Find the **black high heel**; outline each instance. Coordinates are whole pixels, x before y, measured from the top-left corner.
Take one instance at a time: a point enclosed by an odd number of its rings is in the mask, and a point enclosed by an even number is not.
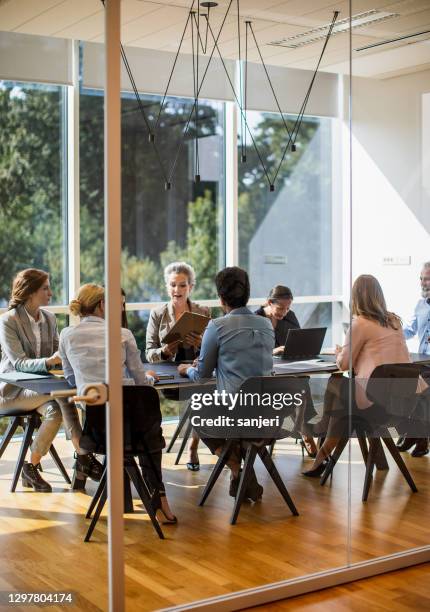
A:
[[[177,524],[178,520],[176,516],[172,513],[172,518],[168,517],[164,511],[161,506],[161,498],[166,496],[165,491],[160,491],[159,494],[154,496],[152,500],[153,507],[155,512],[156,518],[159,523],[163,525],[169,525]]]
[[[319,477],[322,475],[326,468],[328,464],[328,460],[326,458],[320,465],[313,469],[302,472],[302,475],[305,476],[314,478]]]

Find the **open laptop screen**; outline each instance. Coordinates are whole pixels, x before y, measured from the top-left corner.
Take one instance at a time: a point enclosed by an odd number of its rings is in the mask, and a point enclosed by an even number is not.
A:
[[[297,360],[310,359],[314,358],[320,354],[327,328],[321,328],[290,329],[287,334],[286,341],[282,358],[288,360]]]

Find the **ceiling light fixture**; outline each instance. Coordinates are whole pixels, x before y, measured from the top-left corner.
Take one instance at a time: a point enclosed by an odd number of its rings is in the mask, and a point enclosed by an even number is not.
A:
[[[423,31],[391,39],[374,43],[361,47],[355,49],[353,50],[357,52],[373,48],[384,45],[398,42],[423,35],[430,34],[430,30],[425,30],[427,31]],[[415,41],[418,42],[424,42],[422,41]]]
[[[337,22],[332,31],[332,36],[338,34],[347,32],[350,27],[350,20],[352,29],[364,27],[385,21],[400,16],[398,13],[390,13],[375,9],[354,15],[351,19],[348,17]],[[324,39],[327,34],[331,24],[325,24],[302,33],[269,42],[268,45],[285,47],[294,49],[317,42]]]

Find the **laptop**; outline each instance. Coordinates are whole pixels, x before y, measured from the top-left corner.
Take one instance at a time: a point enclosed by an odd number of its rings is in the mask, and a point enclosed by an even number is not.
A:
[[[318,328],[289,329],[287,335],[283,353],[281,359],[288,361],[298,361],[315,359],[319,357],[327,329],[326,327]]]

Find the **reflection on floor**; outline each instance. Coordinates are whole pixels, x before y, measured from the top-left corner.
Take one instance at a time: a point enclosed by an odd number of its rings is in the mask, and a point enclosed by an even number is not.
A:
[[[328,609],[332,612],[343,612],[347,611],[362,612],[372,611],[407,612],[414,610],[430,610],[429,580],[430,574],[430,564],[424,564],[407,569],[397,571],[333,588],[275,603],[248,609],[254,612],[277,612],[291,610],[303,612],[314,612]]]
[[[223,474],[203,509],[196,504],[214,461],[205,448],[200,451],[201,472],[186,471],[185,465],[173,466],[175,454],[165,455],[164,476],[171,505],[179,520],[178,526],[164,526],[167,540],[159,542],[138,502],[134,514],[125,516],[125,537],[127,609],[135,611],[157,609],[344,565],[430,543],[430,530],[428,525],[430,457],[406,458],[420,492],[412,494],[397,469],[376,473],[367,504],[361,502],[364,468],[356,443],[352,445],[351,495],[352,545],[349,555],[346,547],[348,527],[348,449],[336,468],[332,482],[321,488],[318,480],[302,478],[301,471],[308,468],[311,460],[302,458],[299,446],[291,439],[277,443],[274,458],[300,513],[300,517],[292,517],[262,467],[257,464],[257,472],[265,491],[261,503],[243,505],[236,527],[228,524],[233,501],[228,495],[228,473]],[[46,479],[54,486],[53,494],[37,494],[19,486],[15,494],[9,493],[10,480],[18,452],[18,445],[12,443],[0,463],[0,590],[74,591],[77,604],[70,609],[107,610],[106,519],[102,517],[90,543],[82,543],[87,523],[84,516],[90,500],[89,495],[69,491],[48,459],[43,462]],[[72,444],[58,438],[56,445],[67,466],[71,467]],[[88,493],[94,492],[94,484],[89,484]]]

